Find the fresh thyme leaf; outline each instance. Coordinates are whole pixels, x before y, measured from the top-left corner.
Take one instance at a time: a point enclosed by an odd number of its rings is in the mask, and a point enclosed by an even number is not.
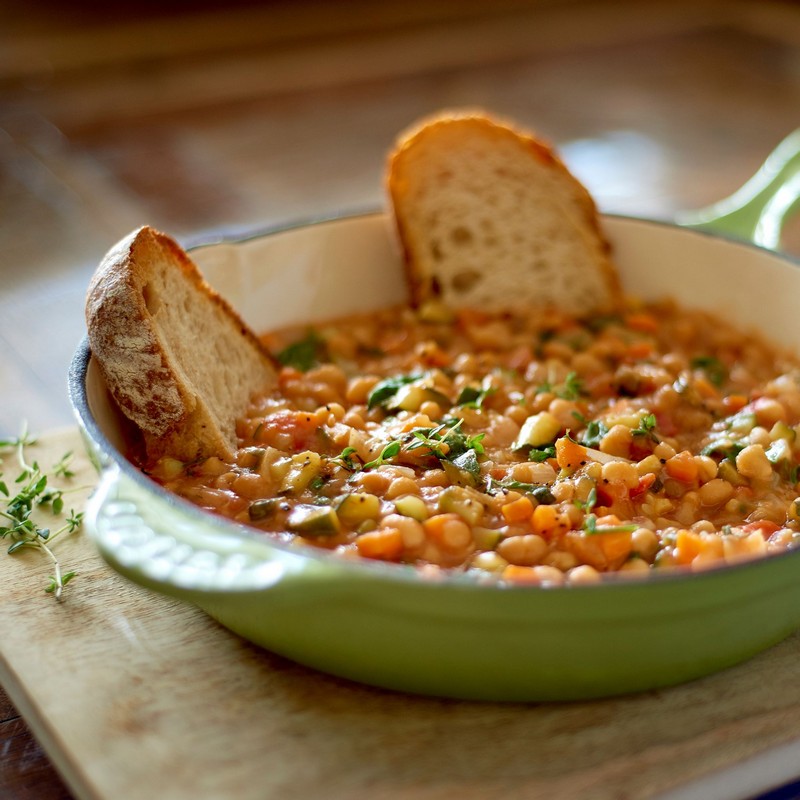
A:
[[[277,353],[276,357],[281,364],[293,367],[302,372],[306,372],[322,361],[328,360],[327,348],[325,342],[314,329],[308,331],[305,337],[289,345]]]
[[[342,466],[351,471],[355,471],[358,467],[353,460],[353,455],[357,453],[356,448],[348,446],[344,448],[340,454],[331,460],[342,465]]]
[[[584,391],[582,382],[576,372],[571,372],[566,376],[564,384],[560,388],[556,389],[557,396],[563,399],[570,400],[576,400],[582,395]]]
[[[58,477],[67,478],[74,477],[75,473],[68,467],[73,455],[72,451],[68,451],[53,467],[53,474]]]
[[[374,468],[383,464],[398,455],[402,447],[402,442],[399,440],[394,440],[385,445],[384,447],[378,457],[378,458],[364,464],[362,469],[366,470]]]
[[[632,430],[631,432],[633,436],[643,436],[648,438],[657,443],[660,441],[654,431],[657,421],[655,414],[651,413],[641,418],[639,427]]]
[[[69,489],[48,486],[48,476],[42,472],[38,462],[27,463],[25,449],[36,442],[36,438],[29,435],[25,427],[18,438],[0,441],[0,450],[14,448],[21,471],[15,480],[18,488],[13,496],[6,483],[0,480],[0,490],[6,499],[0,509],[0,514],[9,524],[0,528],[0,538],[11,540],[6,552],[12,555],[24,549],[38,549],[50,559],[54,567],[54,574],[45,590],[60,599],[63,588],[75,573],[62,574],[60,564],[52,549],[52,543],[61,533],[77,531],[82,525],[83,513],[70,512],[63,525],[55,530],[38,526],[32,515],[36,507],[48,506],[55,517],[61,516],[64,508],[63,494]],[[69,478],[75,474],[67,467],[72,453],[68,453],[53,467],[53,474],[58,477]]]

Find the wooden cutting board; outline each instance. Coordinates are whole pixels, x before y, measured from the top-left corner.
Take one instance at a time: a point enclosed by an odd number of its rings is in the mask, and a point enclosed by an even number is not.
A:
[[[38,552],[0,556],[0,680],[77,797],[98,800],[310,798],[540,798],[650,798],[658,795],[730,799],[748,796],[800,773],[800,634],[744,665],[682,687],[616,699],[565,704],[503,705],[419,698],[367,688],[313,672],[245,643],[192,607],[148,593],[118,577],[99,559],[86,535],[78,532],[56,546],[65,568],[78,571],[60,603],[42,591],[51,568]],[[91,486],[96,479],[82,451],[76,430],[48,433],[29,454],[46,468],[68,450],[76,451],[74,486]],[[88,493],[86,488],[70,498],[79,509]],[[13,474],[11,460],[5,459],[6,479]]]

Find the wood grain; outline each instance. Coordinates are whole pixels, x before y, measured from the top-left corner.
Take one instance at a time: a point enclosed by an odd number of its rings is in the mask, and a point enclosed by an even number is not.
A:
[[[78,797],[180,800],[192,798],[424,798],[551,797],[643,798],[681,787],[775,747],[797,742],[800,757],[800,683],[796,680],[800,634],[741,666],[682,687],[609,700],[563,704],[486,704],[422,698],[372,689],[310,671],[255,647],[224,630],[198,610],[143,591],[113,574],[98,558],[85,536],[77,533],[58,547],[65,565],[79,571],[60,604],[41,592],[47,565],[32,555],[0,560],[0,578],[8,589],[0,598],[0,678]],[[75,430],[48,435],[34,454],[43,463],[55,461],[65,449],[80,448]],[[92,479],[91,467],[81,458],[76,482]],[[25,605],[25,616],[12,613]]]
[[[628,0],[409,0],[400,4],[353,0],[269,0],[113,3],[0,0],[0,359],[0,435],[15,433],[24,417],[38,430],[72,422],[64,387],[67,364],[83,331],[83,293],[94,265],[110,244],[145,221],[186,239],[214,231],[242,231],[381,205],[383,156],[395,133],[418,116],[444,106],[481,104],[536,128],[558,145],[570,166],[590,188],[603,210],[670,219],[677,209],[700,206],[726,196],[750,176],[773,146],[797,124],[800,99],[800,6],[790,0],[659,0],[645,5]],[[331,718],[326,725],[300,706],[278,726],[264,697],[256,705],[271,721],[255,733],[261,748],[298,759],[341,794],[408,797],[423,783],[427,792],[456,792],[474,759],[484,789],[506,787],[511,796],[543,791],[551,764],[534,751],[525,767],[522,752],[541,730],[505,716],[414,702],[414,720],[405,727],[386,718],[407,706],[324,678],[315,695],[343,696],[374,710],[374,718],[343,717],[367,736],[388,725],[379,754],[334,726],[339,709],[319,700]],[[0,798],[62,797],[62,783],[30,773],[31,754],[42,752],[11,706],[0,705]],[[304,671],[243,647],[258,666],[237,678],[264,681],[284,699],[305,691]],[[312,724],[347,743],[373,768],[347,783],[329,760],[348,757],[306,727]],[[295,797],[314,784],[300,769],[268,762],[275,771],[263,785]],[[433,763],[404,740],[419,736],[445,763],[437,780],[403,760],[420,758],[430,772]],[[20,709],[34,720],[48,752],[62,753],[58,732],[20,697]],[[163,647],[170,641],[156,619],[125,618],[112,639],[142,626]],[[84,575],[88,595],[95,584],[128,609],[130,589],[95,578],[96,565]],[[730,692],[756,692],[743,713],[745,742],[757,749],[746,733],[767,690],[725,683]],[[575,773],[586,774],[597,744],[583,729]],[[662,783],[624,784],[615,779],[610,784],[629,797],[650,797]],[[718,741],[706,727],[707,750],[727,746],[733,719],[722,717]],[[470,719],[485,727],[486,754],[464,734]],[[787,233],[788,252],[800,255],[800,220]],[[63,666],[80,675],[85,660],[71,652]],[[42,600],[38,575],[20,601]],[[208,620],[185,622],[206,642]],[[313,766],[300,741],[320,750],[320,766]],[[774,727],[780,709],[769,700],[762,709]],[[660,731],[654,706],[635,707]],[[600,747],[601,754],[623,771],[624,758]],[[79,756],[95,761],[100,735]],[[451,739],[445,713],[455,715],[458,734]],[[101,603],[93,598],[87,617],[102,617]],[[595,733],[616,740],[617,732],[598,723]],[[213,645],[226,650],[231,638],[219,631]],[[92,772],[86,796],[102,796]],[[380,776],[392,764],[398,770],[395,784]],[[132,703],[127,682],[110,686]],[[662,745],[675,757],[683,757],[669,737]],[[151,757],[141,739],[136,739],[137,757]],[[181,676],[191,684],[192,671],[183,663]],[[91,698],[93,688],[79,680],[78,688]],[[87,660],[106,669],[101,653]],[[110,787],[126,796],[129,790],[120,782]],[[547,732],[561,743],[571,734]],[[201,751],[219,759],[210,742]],[[285,731],[297,747],[284,748]],[[188,782],[202,791],[199,777]]]

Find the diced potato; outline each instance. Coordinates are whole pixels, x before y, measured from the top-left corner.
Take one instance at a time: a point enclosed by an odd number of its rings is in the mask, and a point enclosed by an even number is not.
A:
[[[519,433],[513,445],[516,450],[525,447],[540,447],[552,443],[561,429],[561,424],[552,413],[544,411],[528,417],[523,423]]]

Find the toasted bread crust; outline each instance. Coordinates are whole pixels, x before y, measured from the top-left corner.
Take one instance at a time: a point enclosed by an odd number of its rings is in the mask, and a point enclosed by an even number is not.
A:
[[[242,395],[266,386],[274,376],[270,356],[240,317],[203,278],[194,263],[173,239],[146,226],[125,237],[107,253],[90,282],[85,306],[90,347],[114,399],[124,413],[143,432],[148,455],[152,460],[166,454],[185,461],[210,455],[230,456],[235,446],[234,420],[228,407],[215,408],[213,399],[203,395],[202,388],[193,384],[191,359],[204,360],[204,341],[180,341],[186,334],[173,323],[176,316],[194,314],[198,309],[220,323],[219,331],[205,331],[210,340],[221,334],[232,353],[233,368],[248,374],[224,375],[223,380],[233,384],[232,393]],[[161,310],[178,301],[188,307],[171,310],[172,322],[168,325]],[[210,368],[222,370],[221,364]]]
[[[516,149],[519,161],[528,157],[546,169],[569,190],[568,211],[573,227],[573,235],[582,241],[590,255],[591,268],[598,273],[595,309],[590,302],[582,311],[609,310],[620,303],[621,292],[617,273],[610,259],[611,247],[602,230],[594,201],[584,186],[572,175],[553,149],[546,141],[509,123],[475,110],[440,113],[422,120],[399,136],[395,148],[389,155],[387,167],[387,189],[394,211],[396,229],[404,255],[405,267],[413,304],[418,306],[438,296],[449,304],[458,305],[458,299],[453,292],[442,296],[441,287],[437,285],[428,251],[430,243],[417,215],[421,186],[434,186],[436,168],[441,166],[431,154],[445,138],[450,146],[457,148],[470,139],[480,138],[499,147],[504,144]],[[508,287],[512,306],[515,293],[513,285]],[[471,169],[465,156],[464,170]],[[514,275],[524,282],[527,275]],[[498,191],[507,188],[498,184]],[[496,266],[487,264],[486,269]]]

